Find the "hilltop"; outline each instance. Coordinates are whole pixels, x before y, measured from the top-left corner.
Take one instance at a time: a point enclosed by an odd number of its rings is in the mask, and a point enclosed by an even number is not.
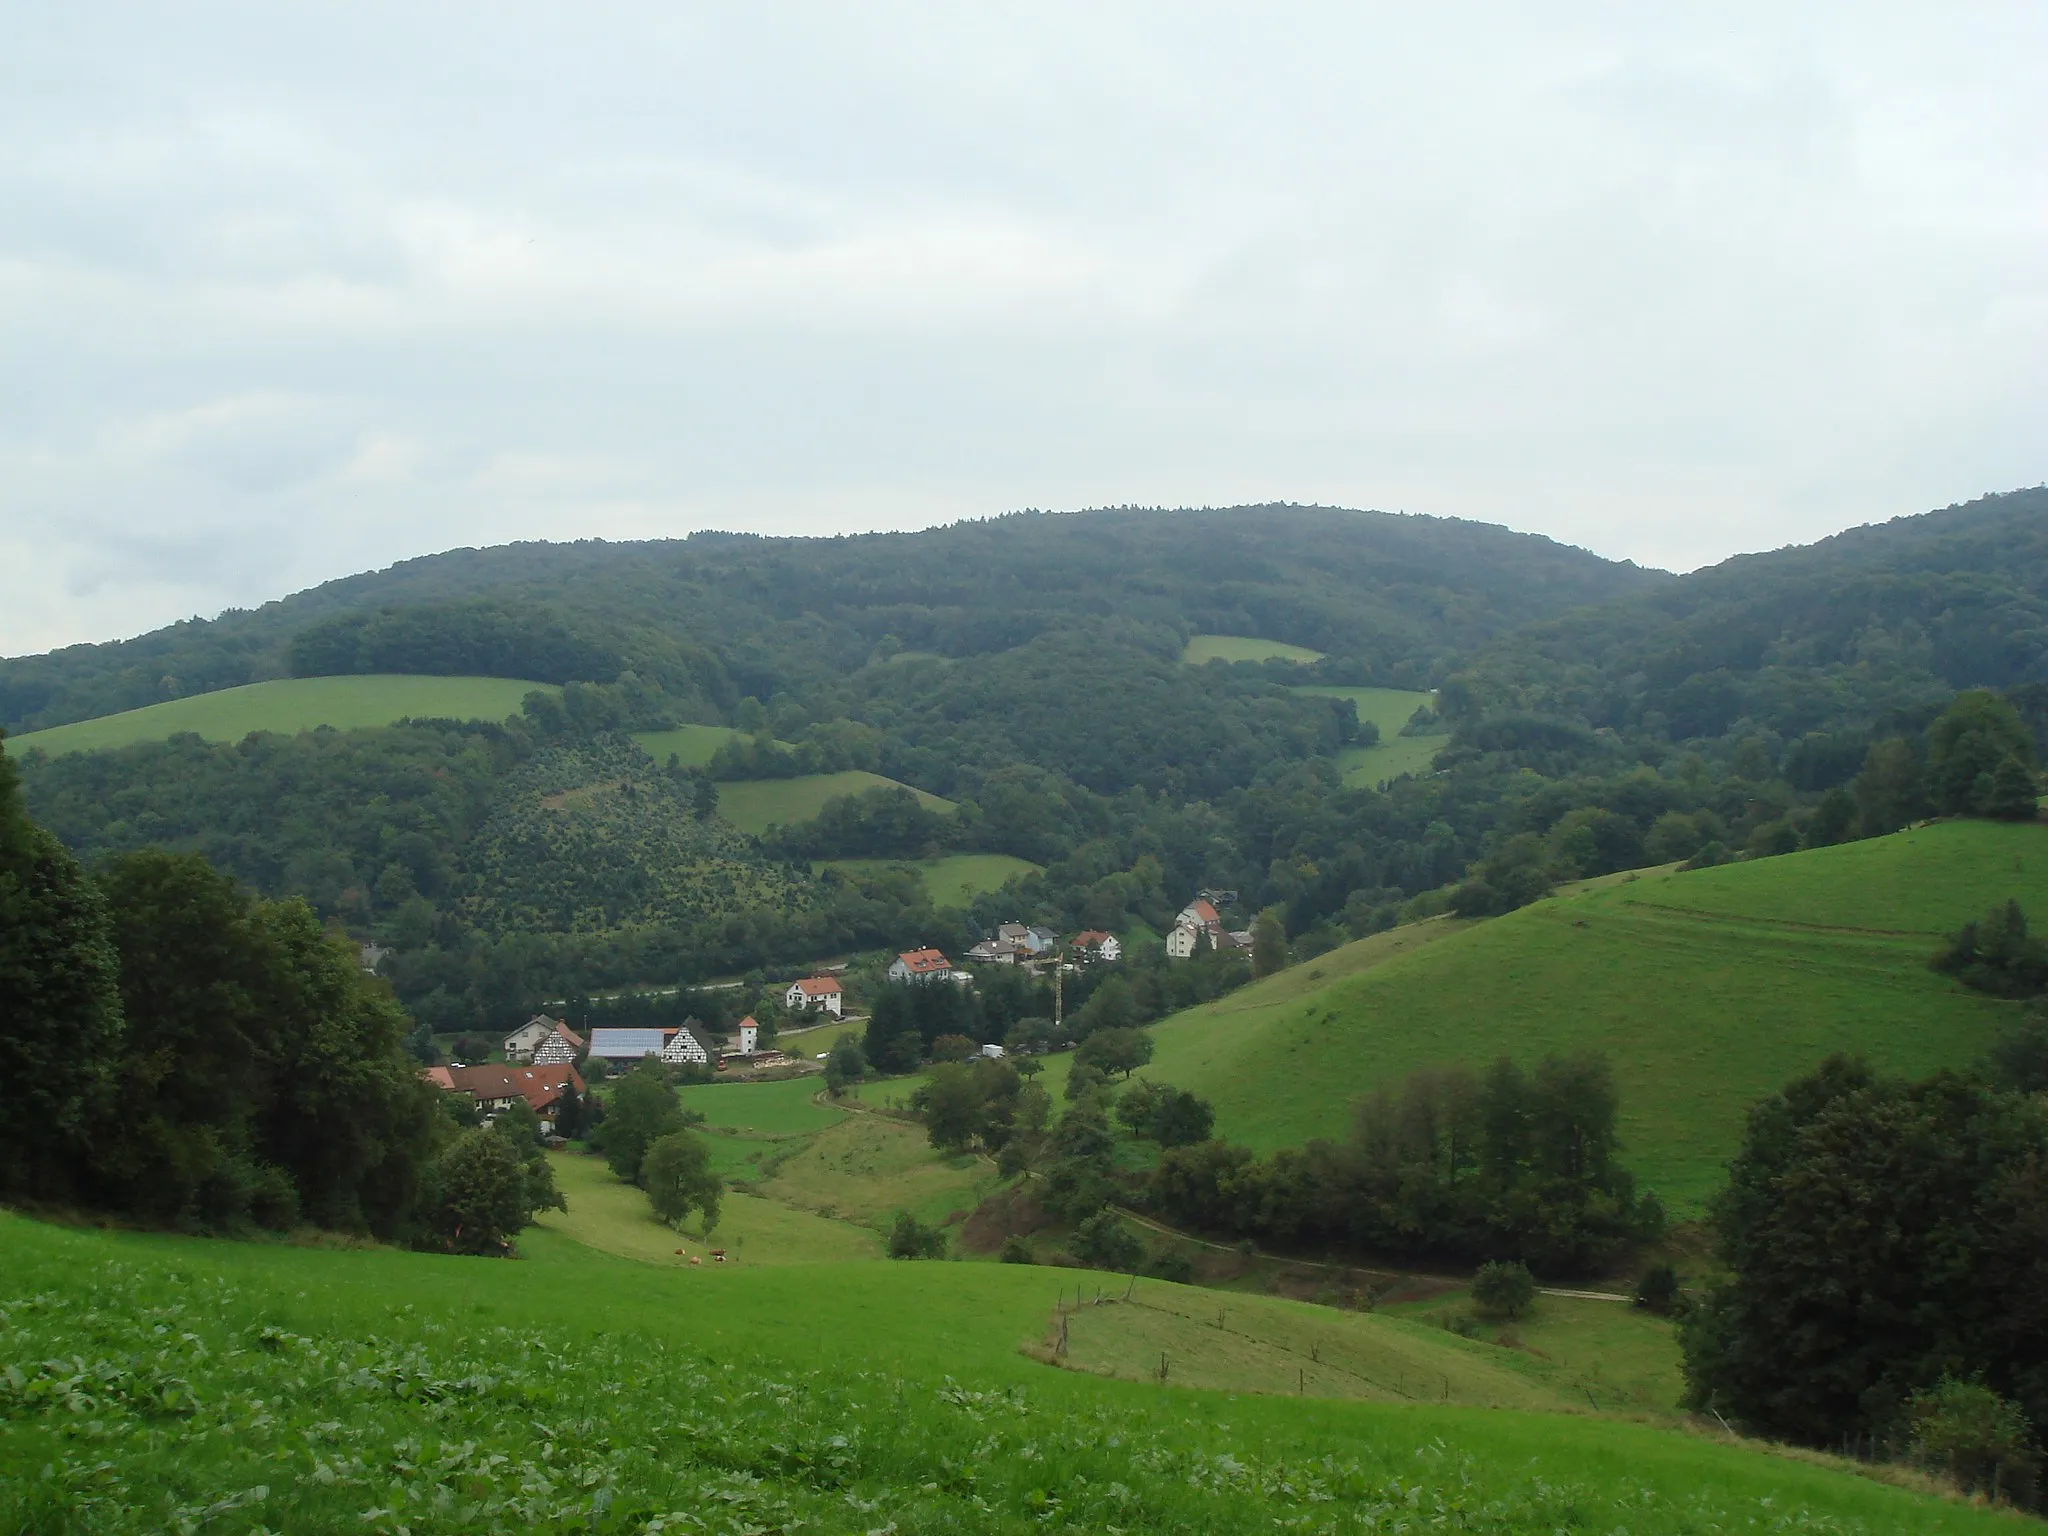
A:
[[[1927,966],[1939,938],[2008,896],[2048,912],[2048,827],[1949,821],[1860,842],[1686,873],[1666,868],[1603,880],[1477,925],[1442,918],[1366,939],[1158,1024],[1151,1075],[1213,1100],[1220,1134],[1264,1150],[1346,1133],[1355,1100],[1422,1067],[1599,1050],[1612,1060],[1621,1094],[1624,1159],[1679,1215],[1697,1212],[1737,1145],[1747,1106],[1836,1051],[1863,1055],[1880,1068],[1915,1075],[1976,1060],[2018,1007],[1969,992]]]

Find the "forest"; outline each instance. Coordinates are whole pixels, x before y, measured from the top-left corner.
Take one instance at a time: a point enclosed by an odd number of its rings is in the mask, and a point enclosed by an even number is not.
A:
[[[2048,495],[2029,490],[1671,579],[1484,525],[1307,508],[1025,514],[910,534],[793,541],[710,534],[656,545],[524,545],[434,557],[138,640],[0,663],[0,711],[21,726],[291,671],[510,669],[560,686],[505,722],[411,721],[381,729],[207,743],[195,737],[19,761],[30,809],[88,864],[158,846],[199,853],[265,899],[302,897],[321,919],[392,950],[384,969],[405,1004],[439,1031],[490,1026],[544,999],[639,983],[670,984],[918,941],[963,947],[998,920],[1159,932],[1195,887],[1237,888],[1248,912],[1275,910],[1297,956],[1436,910],[1507,911],[1563,880],[1658,862],[1766,855],[1891,829],[1931,812],[2022,806],[2048,722]],[[1346,785],[1338,755],[1372,736],[1348,702],[1302,684],[1435,686],[1433,767],[1374,789]],[[749,837],[718,816],[720,783],[858,768],[952,803],[939,811],[884,785],[831,801],[816,819]],[[834,868],[821,859],[920,860],[951,851],[1012,854],[1042,871],[940,912],[909,864]],[[1322,652],[1320,661],[1183,661],[1194,633],[1259,635]],[[653,760],[630,734],[694,722],[735,731],[702,768]],[[1956,715],[1958,689],[1990,693]]]

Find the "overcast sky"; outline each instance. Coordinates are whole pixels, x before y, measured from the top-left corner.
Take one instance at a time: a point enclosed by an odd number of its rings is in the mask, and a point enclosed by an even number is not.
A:
[[[728,528],[804,533],[920,525],[1023,507],[1304,501],[1476,517],[1678,569],[2048,477],[2048,8],[2040,4],[1659,6],[1475,5],[689,5],[109,5],[0,2],[0,655],[127,634],[455,545]]]

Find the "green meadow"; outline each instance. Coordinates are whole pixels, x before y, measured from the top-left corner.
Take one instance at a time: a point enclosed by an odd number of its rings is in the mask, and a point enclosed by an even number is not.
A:
[[[848,1113],[816,1101],[823,1083],[815,1074],[767,1082],[739,1082],[690,1085],[678,1090],[683,1107],[704,1117],[706,1125],[762,1137],[804,1136],[841,1122]]]
[[[1756,1450],[1617,1419],[1444,1405],[1418,1391],[1383,1402],[1252,1391],[1204,1391],[1045,1365],[1064,1302],[1071,1345],[1138,1366],[1140,1342],[1115,1338],[1117,1305],[1073,1307],[1077,1272],[992,1264],[677,1264],[608,1256],[548,1228],[526,1234],[517,1262],[65,1229],[0,1214],[0,1529],[42,1536],[290,1532],[295,1536],[481,1531],[626,1533],[820,1531],[1424,1531],[1689,1533],[1747,1531],[1977,1533],[2039,1526]],[[1401,1331],[1345,1331],[1338,1362],[1380,1372],[1403,1350]],[[1270,1303],[1241,1322],[1280,1349],[1300,1343]],[[1507,1399],[1513,1380],[1456,1360],[1456,1383]],[[1190,1306],[1180,1288],[1141,1280],[1129,1305]],[[1191,1341],[1184,1369],[1202,1370],[1203,1350]]]
[[[1427,772],[1436,754],[1448,742],[1448,735],[1404,736],[1398,734],[1418,708],[1433,703],[1434,694],[1385,688],[1303,685],[1292,691],[1310,695],[1351,699],[1361,722],[1370,720],[1378,726],[1381,739],[1376,746],[1346,748],[1337,759],[1346,785],[1370,789],[1405,774]]]
[[[1041,866],[1010,854],[960,853],[929,860],[845,859],[826,861],[820,866],[856,873],[873,873],[901,865],[918,871],[935,906],[964,906],[976,896],[999,889],[1011,879],[1041,871]]]
[[[1197,665],[1211,661],[1238,662],[1274,660],[1308,663],[1322,659],[1322,652],[1281,642],[1250,637],[1208,634],[1198,634],[1191,637],[1184,648],[1183,662]]]
[[[387,725],[406,717],[499,720],[519,713],[525,695],[551,685],[515,679],[374,674],[266,681],[189,697],[9,738],[10,754],[37,747],[53,756],[167,739],[174,734],[193,733],[208,741],[237,741],[255,731],[287,734],[324,727],[347,730]]]
[[[778,1163],[771,1178],[761,1186],[762,1193],[796,1209],[885,1232],[899,1211],[908,1211],[927,1223],[940,1224],[970,1214],[1000,1183],[991,1160],[973,1155],[942,1157],[934,1152],[921,1125],[874,1113],[854,1113],[808,1140],[802,1148]]]
[[[656,731],[634,732],[633,739],[659,764],[666,764],[672,755],[685,767],[701,767],[708,764],[719,747],[746,734],[729,727],[694,724]]]
[[[1157,1025],[1151,1075],[1213,1099],[1220,1133],[1264,1150],[1345,1133],[1355,1100],[1422,1067],[1595,1050],[1609,1056],[1619,1081],[1624,1159],[1677,1215],[1697,1214],[1737,1146],[1748,1106],[1837,1051],[1861,1055],[1883,1069],[1912,1075],[1972,1062],[2017,1015],[2017,1006],[1969,992],[1928,968],[1933,938],[2009,896],[2048,910],[2048,827],[1939,823],[1883,839],[1695,872],[1653,871],[1598,883],[1481,924],[1421,923],[1357,943]]]
[[[859,794],[874,788],[904,787],[880,775],[858,770],[780,779],[721,782],[718,786],[720,815],[743,831],[759,836],[774,824],[795,825],[814,819],[831,798]],[[953,802],[921,791],[912,791],[929,808],[943,812],[953,810]]]

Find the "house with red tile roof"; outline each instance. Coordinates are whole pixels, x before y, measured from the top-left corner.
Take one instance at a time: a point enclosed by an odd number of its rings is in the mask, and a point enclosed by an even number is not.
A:
[[[792,1011],[822,1010],[835,1017],[843,1017],[843,990],[837,978],[827,976],[816,976],[792,982],[785,995],[785,1005]]]
[[[895,982],[946,980],[954,974],[953,963],[941,952],[931,947],[914,951],[901,953],[888,969],[888,978]]]

